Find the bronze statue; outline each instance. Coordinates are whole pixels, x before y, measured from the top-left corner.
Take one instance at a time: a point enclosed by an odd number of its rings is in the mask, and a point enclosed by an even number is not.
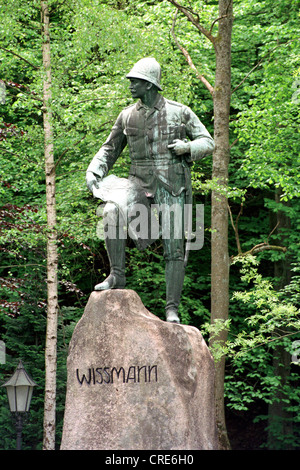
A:
[[[108,138],[94,157],[87,170],[86,179],[89,190],[93,192],[109,171],[127,144],[131,161],[129,180],[141,190],[144,198],[150,206],[154,204],[171,206],[178,205],[183,208],[185,204],[191,203],[191,175],[190,168],[193,162],[211,154],[214,148],[214,141],[205,127],[194,113],[187,106],[166,99],[158,92],[162,90],[160,83],[161,75],[161,67],[154,58],[148,57],[138,61],[126,77],[130,80],[130,89],[132,97],[139,100],[134,104],[124,109],[119,115]],[[181,237],[171,236],[162,240],[164,249],[166,288],[166,321],[179,323],[178,311],[184,278],[185,235],[183,227]],[[95,285],[95,290],[120,289],[125,288],[125,253],[126,239],[119,236],[105,238],[110,264],[110,274],[102,283]],[[106,215],[113,225],[121,224],[118,206],[110,202],[106,207]]]

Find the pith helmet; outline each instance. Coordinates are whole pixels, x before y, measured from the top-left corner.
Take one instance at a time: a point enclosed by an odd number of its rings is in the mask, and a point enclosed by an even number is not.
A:
[[[161,68],[159,64],[155,59],[151,57],[147,57],[140,60],[134,65],[130,72],[125,77],[129,79],[132,78],[136,78],[145,80],[153,84],[160,90],[162,90],[160,85],[161,73]]]

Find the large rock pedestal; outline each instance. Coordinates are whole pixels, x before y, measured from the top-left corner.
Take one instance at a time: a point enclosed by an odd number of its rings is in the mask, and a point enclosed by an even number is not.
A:
[[[193,327],[164,322],[146,310],[138,295],[133,290],[110,290],[91,294],[84,313],[75,328],[69,349],[67,391],[61,450],[128,450],[217,449],[217,443],[214,410],[214,367],[213,360],[199,330]]]

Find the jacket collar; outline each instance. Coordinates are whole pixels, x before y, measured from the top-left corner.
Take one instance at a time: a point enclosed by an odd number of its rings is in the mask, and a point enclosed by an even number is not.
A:
[[[165,100],[163,96],[159,94],[158,94],[157,98],[153,106],[153,108],[159,110],[164,106]],[[141,100],[139,100],[136,105],[136,109],[139,111],[142,108],[146,108],[146,106],[144,106]],[[149,109],[148,107],[147,109]]]

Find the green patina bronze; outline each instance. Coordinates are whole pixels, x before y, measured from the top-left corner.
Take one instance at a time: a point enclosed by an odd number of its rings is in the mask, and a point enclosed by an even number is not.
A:
[[[161,75],[160,66],[154,58],[144,58],[137,62],[127,76],[130,81],[130,89],[132,96],[137,102],[123,110],[119,115],[109,136],[89,165],[86,176],[88,189],[98,197],[108,202],[105,209],[106,218],[116,227],[120,224],[120,215],[117,200],[111,201],[107,192],[107,197],[97,195],[97,189],[101,188],[101,183],[127,144],[128,145],[131,164],[129,172],[130,201],[139,201],[147,205],[165,205],[170,207],[176,204],[183,208],[184,204],[191,203],[192,190],[190,169],[193,162],[211,154],[214,148],[214,142],[208,131],[189,107],[165,98],[158,92],[162,90],[160,83]],[[170,231],[171,237],[162,239],[166,266],[166,320],[172,322],[179,323],[178,312],[185,272],[184,232],[180,238],[172,236],[176,227],[172,226]],[[110,274],[105,281],[95,286],[95,290],[102,290],[125,287],[125,253],[126,239],[118,237],[105,239],[111,270]],[[123,206],[128,197],[124,192]],[[176,218],[172,223],[176,225]]]

